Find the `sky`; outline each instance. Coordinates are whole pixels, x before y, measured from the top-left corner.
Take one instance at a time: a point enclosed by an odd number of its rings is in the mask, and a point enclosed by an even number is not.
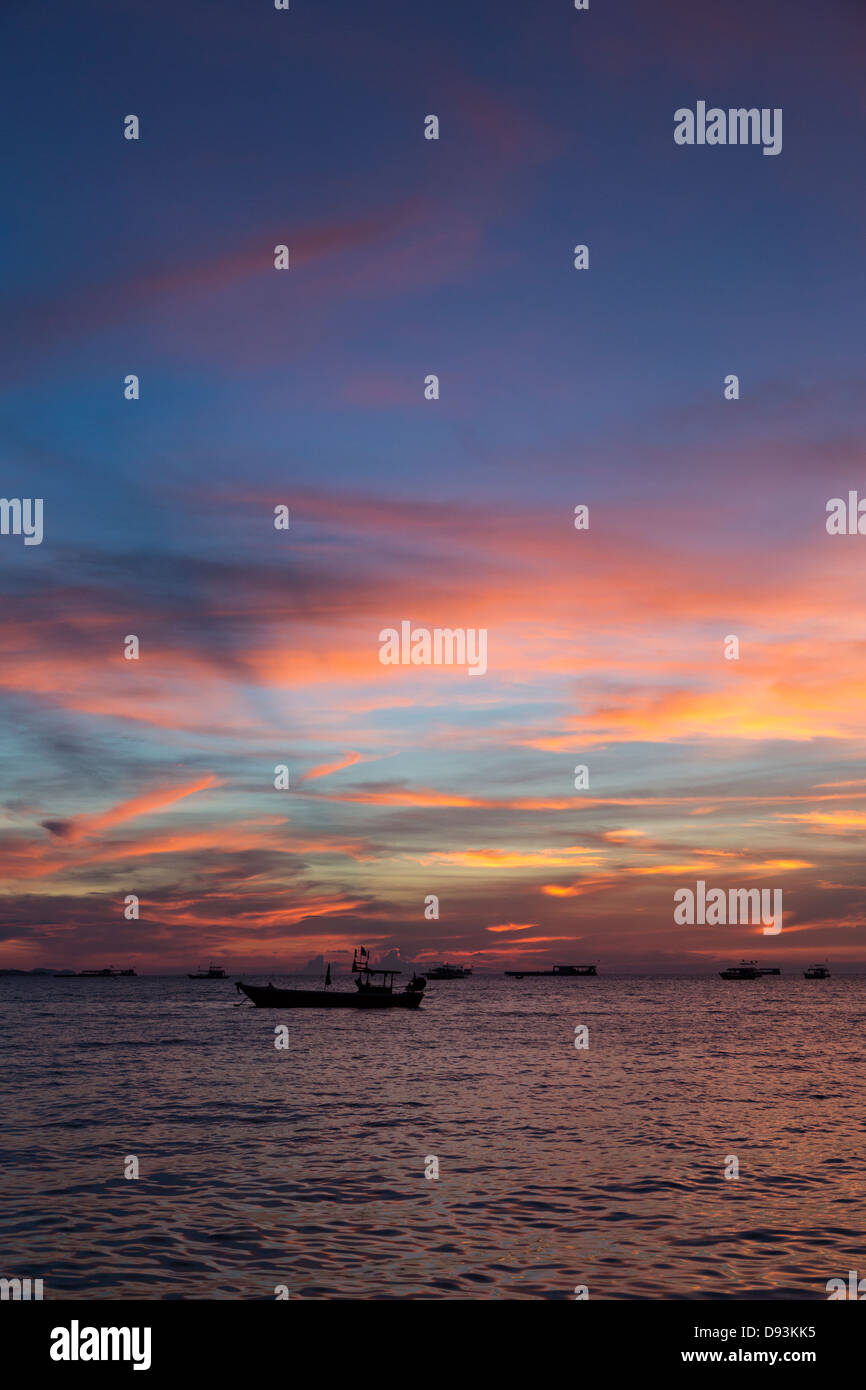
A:
[[[564,0],[302,3],[280,13],[264,1],[7,3],[0,18],[6,202],[0,221],[0,493],[44,500],[42,545],[0,534],[0,967],[188,969],[211,957],[248,970],[349,962],[356,943],[389,960],[474,962],[476,969],[598,960],[607,971],[698,971],[745,957],[866,965],[864,536],[827,534],[827,500],[865,489],[863,345],[866,103],[861,75],[866,13],[859,0],[734,0],[726,6],[598,0],[579,13]],[[706,104],[783,110],[783,150],[676,145],[673,112]],[[674,892],[696,885],[783,890],[784,930],[675,923]],[[406,620],[415,627],[487,630],[488,668],[382,665],[379,633]],[[126,374],[140,377],[140,400],[124,399]],[[277,244],[289,246],[290,270],[273,268]],[[574,269],[575,245],[589,246],[589,269]],[[439,140],[423,138],[427,115],[439,116]],[[439,400],[424,399],[427,375],[439,376]],[[126,895],[139,897],[139,920],[125,920]],[[127,635],[139,637],[139,660],[124,659]],[[589,507],[589,528],[574,529],[575,506]],[[132,112],[141,138],[122,134]]]

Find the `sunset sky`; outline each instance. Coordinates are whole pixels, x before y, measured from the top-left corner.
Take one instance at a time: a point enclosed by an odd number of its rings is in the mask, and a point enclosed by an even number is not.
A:
[[[824,0],[819,37],[808,1],[595,0],[579,14],[566,1],[331,4],[86,2],[75,6],[8,4],[1,20],[9,208],[0,225],[2,496],[44,498],[44,543],[0,535],[0,884],[4,897],[0,965],[185,970],[210,957],[252,970],[349,960],[355,943],[422,962],[475,959],[476,966],[601,960],[602,970],[697,970],[757,953],[794,963],[866,964],[866,536],[828,536],[826,502],[866,488],[863,347],[866,107],[862,72],[866,10],[859,0]],[[784,109],[784,149],[677,147],[673,111],[697,103]],[[674,926],[673,892],[700,879],[713,886],[782,888],[785,928]],[[405,620],[418,627],[487,628],[488,671],[382,666],[378,633]],[[140,375],[141,400],[123,400],[126,374]],[[290,246],[291,270],[273,269],[275,244]],[[140,141],[122,138],[127,113],[141,117]],[[140,896],[141,921],[123,920],[128,893]],[[126,634],[140,637],[140,661],[123,659]],[[573,269],[575,244],[589,245],[590,269]],[[727,374],[739,374],[741,399],[723,399]],[[275,765],[289,765],[290,790],[274,790]],[[441,399],[423,399],[427,374],[440,376]],[[274,530],[276,505],[290,507],[291,529]],[[440,140],[423,139],[427,114],[439,115]],[[575,765],[589,767],[589,790],[574,790]],[[423,918],[428,894],[440,897],[440,920]],[[579,503],[590,506],[589,531],[572,524]]]

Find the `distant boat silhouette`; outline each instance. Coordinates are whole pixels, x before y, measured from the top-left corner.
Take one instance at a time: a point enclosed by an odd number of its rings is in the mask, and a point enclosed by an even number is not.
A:
[[[452,965],[447,962],[425,971],[426,980],[451,980],[464,978],[472,974],[472,968]]]
[[[260,1008],[353,1008],[358,1009],[419,1008],[426,983],[424,977],[413,976],[404,990],[395,991],[393,987],[394,977],[402,972],[395,970],[374,969],[369,966],[369,956],[364,948],[360,948],[360,959],[357,950],[353,958],[353,970],[357,992],[324,989],[314,990],[282,989],[270,983],[266,986],[256,986],[237,981],[236,988]],[[376,983],[376,977],[381,977],[382,983]]]
[[[508,977],[516,979],[522,979],[526,977],[554,977],[597,976],[597,969],[594,964],[577,966],[573,965],[554,966],[552,970],[546,971],[534,971],[530,970],[514,971],[505,971],[504,974]]]
[[[74,972],[72,976],[66,975],[62,976],[65,978],[106,978],[135,977],[137,972],[131,968],[118,971],[111,967],[99,969],[91,969]]]
[[[227,979],[227,972],[223,968],[215,965],[211,962],[206,971],[201,968],[195,973],[188,973],[187,978],[192,979],[203,979],[207,980],[220,979]]]
[[[804,978],[809,979],[826,979],[830,977],[830,972],[828,967],[819,964],[811,967],[804,971]]]
[[[728,981],[741,980],[753,980],[759,977],[763,973],[755,961],[741,961],[740,965],[727,968],[719,972],[721,978]]]

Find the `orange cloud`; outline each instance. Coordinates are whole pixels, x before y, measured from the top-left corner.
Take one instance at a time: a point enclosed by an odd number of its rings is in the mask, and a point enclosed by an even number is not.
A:
[[[362,754],[354,752],[350,752],[337,762],[319,765],[311,769],[301,777],[300,781],[308,781],[323,777],[353,765],[362,760]]]
[[[42,824],[53,834],[63,840],[74,841],[101,831],[162,809],[198,792],[222,785],[221,780],[212,774],[193,782],[177,787],[156,788],[114,806],[104,812],[63,821],[47,821]]]
[[[517,924],[511,923],[505,924],[493,925],[486,927],[487,931],[495,933],[502,933],[519,932],[533,929],[538,927],[538,923]]]
[[[795,822],[815,826],[828,826],[836,828],[862,828],[866,823],[866,812],[850,810],[846,811],[795,813],[778,814],[774,819],[780,821]]]
[[[548,849],[532,852],[497,849],[471,849],[463,851],[440,851],[419,857],[418,862],[424,865],[434,863],[471,868],[570,867],[578,864],[590,866],[598,862],[597,856],[591,851],[578,846],[560,850]]]

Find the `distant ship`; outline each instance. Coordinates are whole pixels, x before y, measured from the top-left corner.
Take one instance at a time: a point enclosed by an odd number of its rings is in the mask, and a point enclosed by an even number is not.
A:
[[[402,972],[395,970],[375,969],[369,966],[369,954],[363,946],[353,957],[353,969],[357,992],[330,989],[330,964],[328,968],[324,988],[315,990],[282,989],[270,983],[266,986],[255,986],[236,981],[236,989],[246,995],[257,1008],[344,1008],[367,1009],[406,1008],[417,1009],[422,1001],[426,982],[425,978],[413,975],[405,989],[394,990],[394,977]],[[381,983],[377,983],[377,977],[381,977]]]
[[[428,980],[451,980],[464,978],[472,974],[472,968],[452,965],[447,962],[425,971],[425,975]]]
[[[77,978],[107,978],[134,977],[137,973],[134,969],[116,970],[112,967],[108,967],[101,969],[92,969],[75,972],[71,975],[64,973],[63,977],[55,974],[55,978],[68,978],[72,977]]]
[[[556,966],[550,971],[533,971],[529,970],[517,971],[505,971],[504,974],[510,978],[521,979],[529,977],[597,976],[597,966],[592,965],[564,965]]]
[[[197,973],[188,973],[187,978],[192,979],[212,980],[219,979],[227,979],[227,973],[225,969],[214,964],[210,963],[206,971],[200,967]]]
[[[731,981],[736,980],[754,980],[764,973],[768,973],[759,968],[756,961],[741,961],[740,965],[727,968],[719,972],[722,979]]]
[[[809,979],[826,979],[830,977],[830,973],[829,968],[823,965],[816,965],[809,968],[804,971],[804,978]]]

